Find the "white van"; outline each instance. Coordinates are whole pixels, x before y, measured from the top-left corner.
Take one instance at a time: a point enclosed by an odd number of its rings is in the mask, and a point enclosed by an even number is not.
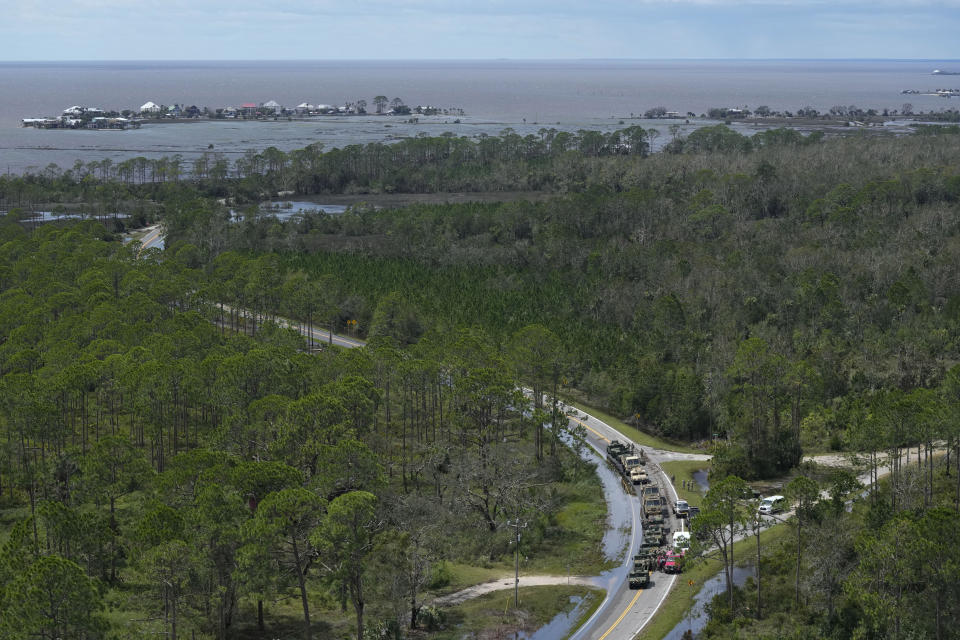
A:
[[[785,500],[784,496],[780,495],[775,495],[763,499],[758,510],[760,514],[769,515],[782,511]]]
[[[689,532],[681,531],[673,532],[673,549],[677,551],[684,551],[690,548],[691,535]]]

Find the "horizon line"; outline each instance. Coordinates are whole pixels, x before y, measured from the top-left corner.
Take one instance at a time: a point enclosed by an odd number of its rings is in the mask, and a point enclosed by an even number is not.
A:
[[[53,59],[22,59],[0,60],[0,64],[32,64],[135,63],[182,63],[186,62],[201,63],[241,62],[245,63],[288,62],[337,62],[341,63],[364,62],[391,63],[426,62],[448,62],[452,63],[467,62],[735,62],[739,61],[756,62],[766,61],[777,62],[960,62],[960,58],[903,58],[841,57],[664,57],[652,58],[592,57],[565,58],[503,57],[491,58],[478,57],[474,58],[255,58],[125,58]]]

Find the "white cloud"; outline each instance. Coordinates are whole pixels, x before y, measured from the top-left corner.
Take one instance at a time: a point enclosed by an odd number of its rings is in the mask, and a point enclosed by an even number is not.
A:
[[[272,6],[260,0],[165,0],[159,3],[132,3],[128,0],[60,0],[53,10],[28,1],[13,5],[0,22],[0,60],[33,59],[120,59],[130,56],[153,59],[352,58],[530,58],[784,57],[904,57],[904,51],[915,57],[956,56],[955,35],[960,29],[960,0],[592,0],[473,0],[304,0]]]

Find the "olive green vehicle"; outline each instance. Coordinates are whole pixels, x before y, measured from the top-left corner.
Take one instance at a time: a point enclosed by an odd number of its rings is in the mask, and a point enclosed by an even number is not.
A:
[[[658,497],[645,497],[643,501],[643,516],[648,519],[655,515],[660,515],[662,518],[663,510],[662,500]]]
[[[617,460],[622,455],[630,452],[630,447],[627,445],[616,440],[614,440],[606,448],[608,456]]]
[[[656,557],[657,551],[655,548],[649,548],[645,549],[642,545],[640,549],[634,557],[634,564],[641,562],[646,562],[651,565],[647,568],[653,568],[652,564]]]
[[[649,541],[659,547],[665,545],[665,535],[661,527],[657,526],[644,528],[643,535],[644,542]]]
[[[641,447],[637,447],[631,443],[627,444],[614,440],[606,447],[607,457],[610,462],[625,479],[633,484],[642,484],[649,479],[644,468],[646,461],[646,455]]]
[[[660,527],[665,529],[668,528],[665,516],[662,512],[658,513],[652,513],[645,519],[644,526],[645,528],[650,527]]]
[[[645,538],[640,548],[640,555],[647,555],[650,557],[654,557],[659,550],[661,545],[660,545],[653,541],[649,540]]]
[[[629,575],[629,589],[642,589],[648,587],[650,582],[650,574],[648,570],[633,570]]]
[[[648,587],[650,582],[650,573],[654,565],[654,561],[653,557],[643,553],[635,555],[633,568],[629,575],[629,589],[642,589]]]

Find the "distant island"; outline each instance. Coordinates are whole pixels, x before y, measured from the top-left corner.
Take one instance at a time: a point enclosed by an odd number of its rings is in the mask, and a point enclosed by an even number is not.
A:
[[[956,75],[960,75],[960,72],[948,71],[936,69],[931,72],[931,75],[949,75],[951,76]]]
[[[63,110],[59,117],[28,117],[21,120],[22,126],[49,129],[116,129],[139,128],[142,124],[149,123],[228,119],[251,120],[269,120],[319,117],[324,116],[357,116],[368,115],[391,116],[462,116],[466,114],[461,107],[439,107],[430,105],[410,107],[400,98],[389,99],[381,95],[373,98],[373,113],[367,111],[368,103],[362,99],[337,106],[327,104],[303,102],[294,107],[286,107],[274,100],[258,103],[246,102],[239,105],[214,108],[175,104],[169,106],[148,101],[137,109],[105,110],[100,108],[75,105]]]
[[[363,99],[337,106],[328,104],[303,102],[293,107],[286,107],[273,100],[260,103],[246,102],[239,105],[214,108],[175,104],[168,106],[149,101],[137,109],[107,110],[96,107],[71,106],[56,117],[22,118],[21,126],[48,129],[118,129],[137,128],[148,123],[181,123],[216,120],[244,120],[253,121],[302,120],[333,116],[408,116],[407,123],[416,124],[419,116],[462,116],[466,114],[460,107],[408,106],[400,97],[389,100],[384,96],[377,96],[372,100],[373,110],[368,112],[368,102]],[[924,112],[914,110],[912,104],[906,103],[899,109],[862,108],[855,105],[836,105],[823,112],[808,105],[794,110],[776,110],[763,104],[752,109],[745,105],[709,108],[699,115],[691,111],[671,110],[664,106],[653,107],[641,113],[631,113],[622,120],[665,120],[690,122],[695,119],[731,123],[735,121],[792,126],[878,126],[889,120],[922,116],[927,119],[951,122],[960,121],[960,113],[954,109]],[[960,97],[960,89],[940,89],[925,91],[904,89],[901,95],[930,95],[942,97]]]
[[[941,89],[927,90],[918,90],[906,89],[900,92],[901,94],[934,96],[947,98],[954,97],[960,97],[960,89],[951,89],[939,88]],[[949,75],[960,75],[960,74],[946,74]]]

